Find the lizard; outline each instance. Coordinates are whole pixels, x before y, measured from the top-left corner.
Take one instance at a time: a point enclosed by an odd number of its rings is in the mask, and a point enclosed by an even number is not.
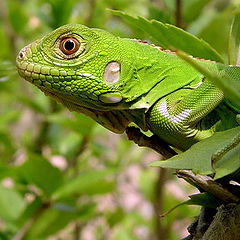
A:
[[[70,110],[82,113],[90,117],[106,128],[116,133],[123,133],[131,121],[144,131],[149,130],[172,146],[180,150],[185,151],[197,142],[212,136],[216,132],[226,130],[240,125],[239,118],[240,109],[225,97],[223,92],[208,79],[185,61],[181,59],[173,52],[142,41],[118,37],[104,30],[92,28],[78,24],[66,24],[23,48],[17,56],[16,63],[20,76],[37,87],[46,94],[65,106]],[[211,71],[223,70],[229,74],[233,71],[240,73],[240,67],[230,66],[208,60],[193,58]]]

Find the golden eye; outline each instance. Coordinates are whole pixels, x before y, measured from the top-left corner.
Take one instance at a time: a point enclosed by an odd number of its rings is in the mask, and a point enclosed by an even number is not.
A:
[[[59,47],[62,52],[67,55],[70,55],[76,53],[80,47],[80,43],[76,38],[70,37],[65,37],[67,38],[63,38],[60,43]]]

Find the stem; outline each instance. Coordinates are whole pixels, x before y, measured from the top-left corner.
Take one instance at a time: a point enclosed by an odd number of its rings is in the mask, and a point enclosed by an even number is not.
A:
[[[176,11],[175,16],[176,26],[181,28],[183,27],[182,14],[182,0],[176,0]]]
[[[82,155],[82,154],[86,148],[87,145],[89,141],[89,137],[88,136],[84,136],[80,144],[79,145],[78,150],[75,154],[70,160],[66,169],[65,168],[65,172],[69,170],[71,168],[75,169],[74,170],[74,174],[77,175],[78,175],[78,171],[77,166],[79,156]]]
[[[164,159],[167,159],[177,154],[173,149],[168,146],[169,145],[157,136],[155,135],[151,135],[153,136],[149,137],[143,134],[138,128],[134,127],[127,127],[126,132],[128,139],[134,141],[138,146],[142,146],[150,148],[154,150],[163,156]]]
[[[42,149],[46,143],[47,141],[47,135],[49,131],[49,129],[51,125],[47,120],[43,120],[39,125],[39,133],[35,140],[33,147],[33,151],[40,154],[42,153]],[[50,113],[56,113],[58,111],[57,104],[56,102],[50,99]]]
[[[81,224],[78,222],[76,222],[74,226],[73,240],[79,240],[80,239],[80,235],[82,228]]]
[[[162,226],[160,214],[161,215],[163,211],[164,195],[164,186],[167,180],[168,176],[168,171],[167,169],[159,168],[158,173],[158,177],[155,188],[155,201],[154,205],[155,211],[156,220],[156,224],[155,228],[156,234],[158,240],[162,240],[166,239],[168,232],[166,228],[163,225]]]
[[[0,16],[3,16],[0,19],[3,23],[3,28],[9,41],[11,48],[9,49],[11,49],[13,53],[12,55],[15,59],[15,56],[17,52],[16,42],[17,36],[13,29],[12,28],[11,24],[10,24],[8,15],[9,15],[8,11],[8,7],[6,5],[7,3],[3,1],[0,1]]]
[[[85,24],[90,27],[94,27],[92,25],[92,21],[96,6],[96,0],[89,0],[89,7],[88,14],[85,20]]]
[[[225,188],[219,183],[215,181],[210,176],[206,176],[195,174],[192,171],[188,170],[177,170],[177,176],[186,180],[186,181],[190,181],[191,183],[195,184],[199,187],[200,187],[205,191],[210,193],[216,197],[224,201],[225,202],[232,203],[239,202],[239,197],[235,195],[226,188]]]
[[[84,151],[85,150],[87,145],[89,141],[89,137],[88,136],[84,136],[82,140],[77,152],[75,154],[69,162],[66,169],[65,168],[65,172],[69,170],[70,168],[74,169],[73,175],[74,174],[76,177],[78,174],[78,170],[77,165],[79,157]],[[84,225],[80,223],[77,221],[74,222],[73,233],[73,240],[79,240],[82,229]]]
[[[23,240],[26,236],[29,231],[33,225],[42,214],[45,211],[51,206],[51,204],[50,202],[46,202],[41,205],[41,206],[35,213],[23,226],[16,234],[12,239],[13,240]]]
[[[24,238],[27,233],[28,232],[35,221],[35,219],[34,218],[30,218],[25,224],[13,238],[12,240],[20,240]]]

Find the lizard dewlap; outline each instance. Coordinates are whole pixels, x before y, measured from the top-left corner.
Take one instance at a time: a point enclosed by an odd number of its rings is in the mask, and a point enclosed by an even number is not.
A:
[[[18,55],[16,61],[19,73],[23,78],[35,85],[46,94],[64,105],[71,110],[86,114],[105,127],[114,132],[119,133],[124,132],[129,123],[133,122],[144,130],[149,130],[163,139],[171,145],[183,150],[187,149],[196,142],[212,135],[215,131],[219,131],[237,126],[236,116],[240,113],[225,101],[223,92],[216,87],[200,73],[173,53],[168,51],[164,51],[159,48],[136,40],[119,38],[104,30],[90,28],[77,24],[69,24],[59,28],[40,39],[23,48]],[[209,61],[202,61],[195,59],[212,71],[216,71],[220,68],[224,70],[224,65]]]

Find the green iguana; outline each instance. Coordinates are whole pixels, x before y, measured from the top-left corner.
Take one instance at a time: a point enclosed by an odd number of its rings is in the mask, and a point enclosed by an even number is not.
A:
[[[164,50],[159,47],[136,40],[119,38],[103,30],[89,28],[85,26],[76,24],[69,24],[59,28],[40,39],[23,48],[17,57],[17,66],[20,75],[28,81],[34,84],[47,95],[51,96],[71,110],[86,114],[105,127],[116,133],[123,133],[130,122],[134,122],[144,131],[148,130],[157,135],[171,145],[181,150],[185,150],[195,143],[212,135],[215,131],[220,131],[238,126],[237,114],[239,118],[240,110],[224,98],[224,93],[194,68],[180,58],[173,52]],[[194,59],[213,72],[221,70],[230,75],[234,71],[240,73],[240,68],[200,59]]]

